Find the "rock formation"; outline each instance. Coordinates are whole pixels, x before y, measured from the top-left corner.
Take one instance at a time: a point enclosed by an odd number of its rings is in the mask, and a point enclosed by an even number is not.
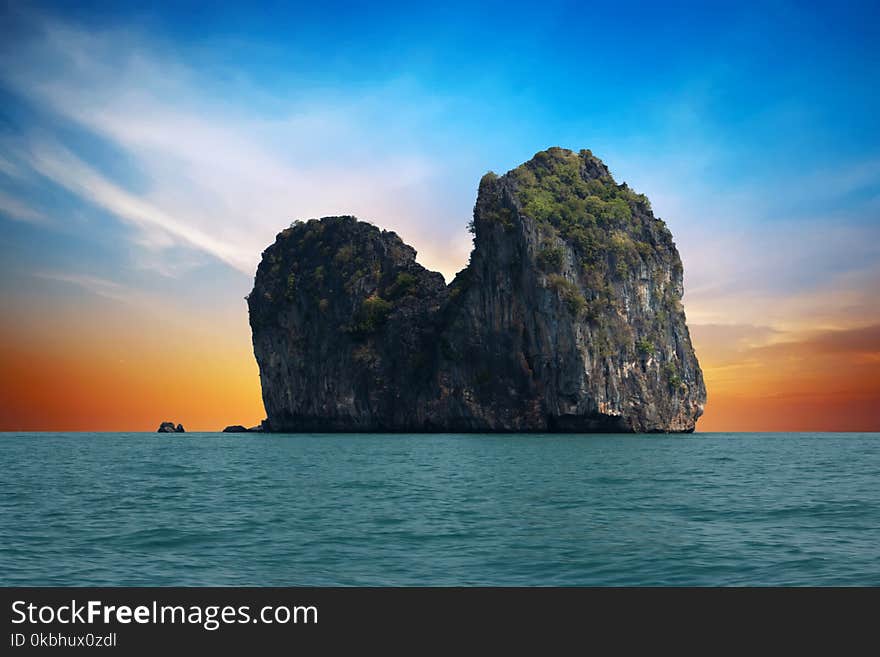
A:
[[[178,423],[176,426],[173,422],[166,421],[161,423],[157,431],[159,433],[181,433],[185,432],[183,425]]]
[[[345,216],[293,223],[264,252],[248,302],[256,358],[259,365],[268,431],[319,431],[692,432],[706,400],[702,374],[692,348],[682,305],[682,264],[665,222],[654,217],[647,198],[614,181],[605,165],[589,152],[551,148],[501,177],[489,172],[481,181],[473,219],[474,247],[468,266],[447,286],[440,274],[426,270],[415,261],[416,253],[395,234]]]

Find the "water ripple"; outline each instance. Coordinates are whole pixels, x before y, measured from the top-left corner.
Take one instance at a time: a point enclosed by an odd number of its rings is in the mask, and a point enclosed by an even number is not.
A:
[[[880,585],[880,434],[699,434],[691,436],[264,435],[48,434],[0,434],[0,563],[0,585],[433,585]]]

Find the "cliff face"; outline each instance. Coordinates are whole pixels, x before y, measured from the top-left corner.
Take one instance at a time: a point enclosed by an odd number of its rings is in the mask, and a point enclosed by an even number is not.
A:
[[[489,173],[481,181],[472,225],[476,240],[470,263],[448,287],[440,274],[428,271],[415,262],[415,252],[395,235],[349,217],[330,217],[292,225],[264,252],[248,304],[269,429],[284,431],[692,431],[705,403],[705,389],[682,311],[682,265],[666,224],[653,216],[647,199],[614,182],[605,166],[589,152],[552,148],[502,177]]]

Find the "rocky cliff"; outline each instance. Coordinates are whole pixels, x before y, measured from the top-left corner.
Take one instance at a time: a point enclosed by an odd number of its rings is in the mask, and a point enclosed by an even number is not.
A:
[[[682,306],[682,265],[671,235],[663,221],[654,217],[647,198],[614,181],[605,165],[589,152],[551,148],[501,177],[489,173],[481,179],[473,220],[474,246],[469,265],[447,286],[440,274],[426,270],[415,261],[416,253],[396,235],[350,217],[331,217],[292,224],[264,253],[247,303],[270,431],[624,431],[629,432],[692,431],[705,403],[705,386],[691,343]]]

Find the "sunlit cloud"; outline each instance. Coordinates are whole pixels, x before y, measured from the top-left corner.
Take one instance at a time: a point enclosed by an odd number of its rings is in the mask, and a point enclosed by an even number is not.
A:
[[[702,365],[710,393],[706,414],[701,423],[702,430],[765,430],[770,429],[873,430],[880,421],[880,323],[857,328],[844,330],[811,331],[799,336],[788,335],[786,341],[753,344],[750,339],[730,340],[731,332],[707,327],[693,326],[695,343],[703,356]],[[760,327],[739,327],[736,332],[741,336],[758,335],[764,332]]]
[[[58,184],[111,213],[120,219],[130,222],[143,230],[142,234],[151,235],[153,245],[170,245],[169,237],[214,255],[225,262],[246,272],[250,272],[250,255],[234,245],[220,240],[167,213],[160,208],[127,192],[107,179],[63,147],[39,144],[31,151],[29,161],[34,170]]]
[[[449,222],[443,192],[430,186],[437,164],[420,152],[391,145],[383,148],[370,124],[380,120],[381,108],[372,97],[322,103],[305,93],[300,98],[273,98],[271,112],[261,116],[262,107],[237,102],[235,85],[218,95],[188,67],[160,53],[161,47],[129,33],[89,33],[51,22],[42,25],[41,38],[20,48],[20,66],[3,71],[4,82],[34,104],[80,126],[124,153],[141,182],[126,186],[109,178],[70,146],[34,135],[25,136],[24,153],[17,153],[33,170],[138,229],[132,240],[150,250],[181,244],[208,253],[242,272],[252,275],[261,252],[292,219],[351,213],[399,232],[422,248],[421,259],[451,275],[465,260],[469,242],[462,238],[445,245],[424,237],[436,234],[436,224]],[[458,230],[463,236],[467,215],[458,218]]]
[[[855,270],[825,275],[825,280],[799,289],[774,289],[773,270],[765,271],[766,288],[762,288],[759,283],[744,284],[742,289],[731,288],[690,291],[686,294],[688,318],[693,322],[702,324],[723,323],[761,323],[782,331],[801,331],[813,328],[838,329],[858,327],[877,320],[880,316],[880,300],[875,291],[880,283],[880,266],[874,265]]]

